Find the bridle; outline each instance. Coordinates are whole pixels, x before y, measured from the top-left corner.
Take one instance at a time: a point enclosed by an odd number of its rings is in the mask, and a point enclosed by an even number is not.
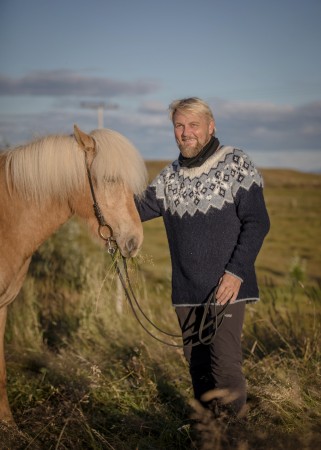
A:
[[[98,233],[100,237],[104,240],[107,248],[108,253],[113,256],[116,252],[118,247],[113,231],[112,227],[107,223],[99,206],[96,197],[92,179],[89,162],[88,161],[87,153],[85,151],[85,158],[87,175],[91,192],[91,194],[93,201],[93,207],[95,216],[98,222]],[[107,228],[109,235],[105,237],[104,230]]]
[[[170,333],[161,329],[149,319],[142,309],[137,299],[132,287],[129,276],[125,257],[121,255],[123,274],[117,260],[116,254],[119,249],[111,226],[107,223],[99,206],[96,197],[91,174],[89,162],[88,161],[87,152],[85,152],[86,169],[93,203],[94,214],[98,222],[98,234],[105,242],[107,250],[111,257],[117,274],[119,278],[125,294],[125,296],[136,319],[145,332],[157,341],[169,346],[179,348],[185,347],[183,345],[166,341],[156,336],[151,332],[147,328],[139,317],[134,305],[135,305],[146,321],[157,331],[171,338],[181,338],[181,335]],[[194,347],[200,345],[209,345],[214,341],[218,328],[222,325],[224,318],[224,314],[229,302],[227,302],[219,313],[216,313],[216,305],[215,300],[218,287],[216,287],[213,293],[204,305],[204,310],[200,324],[199,330],[191,334],[186,338],[188,341],[197,335],[197,341],[188,345]],[[209,312],[212,298],[214,302],[214,319],[205,324]],[[212,326],[212,330],[205,338],[202,333]],[[107,228],[108,236],[103,233]]]

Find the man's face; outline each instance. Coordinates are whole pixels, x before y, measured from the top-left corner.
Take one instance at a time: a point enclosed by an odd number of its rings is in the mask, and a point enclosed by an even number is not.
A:
[[[209,141],[213,133],[215,125],[213,120],[210,120],[206,115],[188,112],[183,112],[178,111],[174,114],[173,121],[175,138],[178,146],[183,156],[188,158],[196,156],[200,151]]]

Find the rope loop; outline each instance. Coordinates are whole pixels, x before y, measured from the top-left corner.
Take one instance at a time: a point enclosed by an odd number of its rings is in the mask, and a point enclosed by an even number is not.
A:
[[[121,256],[122,263],[122,271],[115,257],[115,253],[111,254],[114,263],[115,269],[123,288],[127,300],[134,316],[139,324],[147,334],[157,341],[169,346],[179,348],[183,348],[184,344],[179,344],[166,341],[158,337],[147,329],[147,328],[139,317],[134,305],[134,303],[147,322],[156,330],[162,334],[174,338],[181,338],[182,336],[177,334],[173,334],[163,330],[156,325],[143,311],[138,301],[134,292],[130,281],[125,258]],[[198,338],[196,342],[190,344],[192,348],[201,345],[208,345],[212,344],[215,338],[217,331],[222,324],[226,310],[230,302],[227,303],[220,313],[216,312],[215,298],[218,287],[216,287],[213,293],[204,306],[204,311],[199,330],[193,333],[188,338],[193,338],[195,335]],[[214,301],[214,318],[205,325],[205,322],[208,315],[210,305],[212,298]],[[209,327],[213,328],[209,334],[203,338],[203,334]],[[124,276],[123,276],[122,272],[123,270]]]

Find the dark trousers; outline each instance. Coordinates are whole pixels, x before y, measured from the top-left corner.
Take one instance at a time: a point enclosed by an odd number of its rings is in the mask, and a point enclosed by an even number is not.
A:
[[[209,340],[211,335],[215,335],[210,345],[194,345],[200,341],[198,335],[204,311],[204,306],[192,307],[176,307],[176,312],[182,332],[184,347],[184,355],[188,362],[194,391],[194,397],[204,405],[212,408],[214,403],[219,405],[220,409],[226,409],[230,412],[237,414],[246,403],[246,384],[242,369],[242,358],[241,337],[245,311],[245,301],[228,305],[224,310],[224,306],[211,306],[207,315],[205,323],[201,327],[204,331],[202,336]],[[228,390],[232,397],[228,398],[204,401],[202,397],[204,393],[215,390]],[[215,314],[218,319],[215,321]]]

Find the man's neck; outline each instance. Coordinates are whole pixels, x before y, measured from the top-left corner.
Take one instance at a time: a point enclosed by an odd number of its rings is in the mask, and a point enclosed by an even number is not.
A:
[[[188,167],[186,168],[198,167],[202,165],[210,156],[212,156],[219,146],[220,144],[218,139],[214,136],[212,136],[208,142],[199,152],[196,156],[190,158],[184,157],[181,152],[178,159],[181,167]]]

